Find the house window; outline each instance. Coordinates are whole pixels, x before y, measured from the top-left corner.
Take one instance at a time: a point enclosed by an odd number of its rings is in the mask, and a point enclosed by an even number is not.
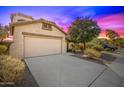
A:
[[[51,31],[52,29],[52,25],[45,23],[42,24],[42,29],[49,30]]]
[[[22,19],[19,19],[16,21],[20,22],[24,22],[26,20]]]

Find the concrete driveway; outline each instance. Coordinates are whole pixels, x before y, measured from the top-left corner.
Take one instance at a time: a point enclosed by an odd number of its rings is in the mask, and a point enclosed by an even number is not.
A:
[[[96,86],[96,84],[93,84],[97,79],[101,74],[103,74],[107,68],[106,66],[90,62],[83,60],[79,58],[73,57],[66,54],[64,55],[54,55],[41,57],[37,57],[25,59],[25,61],[29,68],[32,74],[40,87],[83,87],[92,86]],[[104,80],[101,81],[104,82]],[[98,84],[99,85],[102,83]]]
[[[124,49],[120,49],[122,50],[118,51],[117,55],[116,53],[117,58],[118,59],[114,60],[115,61],[110,64],[105,63],[107,64],[106,65],[119,75],[119,76],[124,78]],[[114,53],[113,52],[113,54],[114,54]]]

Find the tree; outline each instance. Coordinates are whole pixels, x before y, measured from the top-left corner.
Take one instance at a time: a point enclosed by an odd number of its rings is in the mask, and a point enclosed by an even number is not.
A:
[[[112,40],[116,39],[120,37],[118,33],[113,30],[109,29],[107,29],[106,32],[106,37],[107,37],[111,40]]]
[[[4,28],[5,27],[0,24],[0,42],[2,42],[4,38],[5,39],[7,37],[7,33]]]
[[[86,42],[88,42],[95,38],[99,35],[100,31],[100,28],[97,24],[97,22],[89,18],[78,17],[72,24],[69,29],[68,34],[68,38],[71,42],[78,43],[83,43],[84,47],[83,50],[85,50],[86,46]]]
[[[9,37],[10,33],[10,27],[7,25],[4,26],[4,30],[5,32],[7,37]]]
[[[4,28],[1,23],[0,25],[0,30],[1,32]]]

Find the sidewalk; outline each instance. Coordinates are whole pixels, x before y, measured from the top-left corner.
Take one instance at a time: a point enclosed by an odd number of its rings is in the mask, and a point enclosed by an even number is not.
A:
[[[120,77],[124,78],[124,49],[123,49],[119,51],[118,52],[117,59],[113,62],[110,64],[105,63],[108,67],[118,74]]]

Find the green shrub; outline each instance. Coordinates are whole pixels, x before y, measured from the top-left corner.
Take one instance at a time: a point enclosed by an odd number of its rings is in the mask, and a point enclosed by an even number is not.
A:
[[[90,43],[87,43],[87,48],[90,48],[100,51],[104,50],[103,49],[102,45],[93,43],[92,42],[88,42]]]
[[[7,49],[7,46],[3,45],[0,45],[0,55],[2,54],[6,54],[5,53]]]
[[[71,48],[72,52],[76,52],[80,51],[80,45],[78,44],[71,43]]]
[[[12,82],[17,83],[22,79],[25,67],[25,65],[21,60],[13,58],[9,56],[5,55],[1,55],[0,58],[0,82]]]
[[[93,49],[100,51],[104,50],[102,49],[104,48],[100,45],[97,45],[97,44],[93,46]]]
[[[124,38],[118,38],[114,40],[113,39],[113,44],[114,46],[123,47],[124,45]]]
[[[84,50],[84,44],[80,43],[79,46],[79,47],[81,51]]]
[[[92,47],[94,44],[90,42],[89,41],[86,45],[86,48],[92,48]]]
[[[72,52],[75,52],[75,46],[72,42],[71,47]]]
[[[95,58],[93,57],[98,58],[102,55],[101,54],[100,52],[96,50],[91,48],[87,48],[84,52],[84,54],[88,55],[90,57]]]
[[[105,44],[109,44],[109,40],[108,40],[104,38],[99,38],[99,44],[104,45]]]

